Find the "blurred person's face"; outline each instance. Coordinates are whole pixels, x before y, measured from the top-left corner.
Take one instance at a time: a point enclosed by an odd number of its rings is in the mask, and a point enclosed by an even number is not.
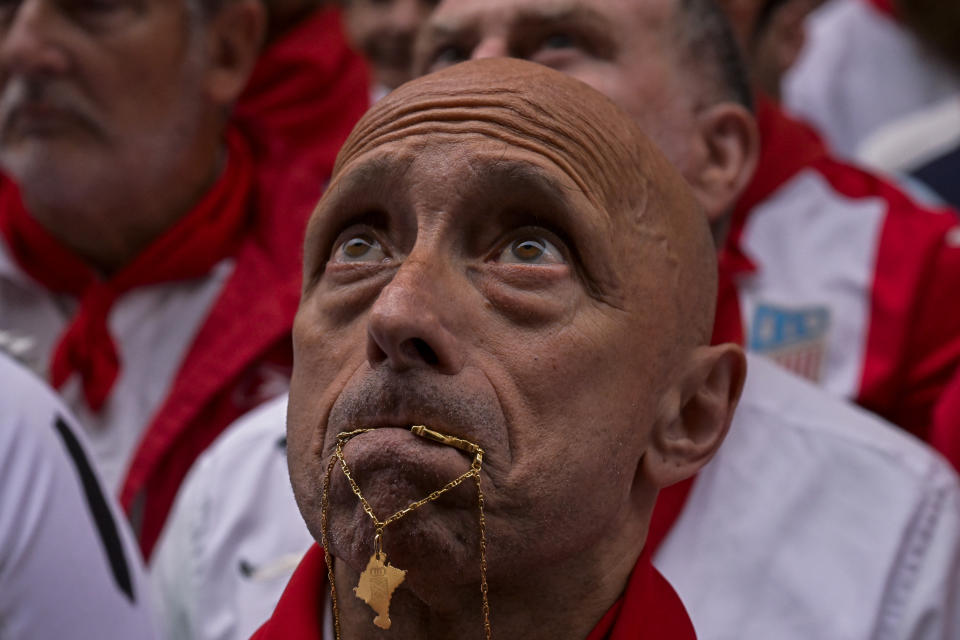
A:
[[[411,79],[412,51],[417,31],[440,0],[346,0],[345,5],[345,14],[347,33],[355,48],[364,54],[370,63],[376,80],[390,90]]]
[[[696,133],[697,92],[689,86],[688,75],[682,71],[671,41],[677,34],[672,0],[654,0],[640,3],[629,0],[445,0],[431,17],[418,45],[415,69],[418,75],[443,68],[464,60],[497,57],[521,58],[547,66],[583,81],[610,98],[632,117],[666,153],[686,177],[692,171],[690,153]]]
[[[69,201],[91,197],[101,190],[141,183],[143,177],[169,173],[171,180],[200,132],[204,100],[205,49],[186,2],[179,0],[16,0],[0,3],[0,163],[23,187],[44,197]]]
[[[722,242],[730,208],[752,174],[759,149],[754,120],[746,109],[732,100],[719,99],[711,78],[717,74],[701,73],[683,45],[682,26],[676,0],[443,0],[421,31],[416,48],[414,71],[419,75],[469,59],[504,57],[525,59],[551,68],[578,79],[612,99],[650,136],[693,188],[711,222],[717,242]]]
[[[768,0],[718,0],[718,5],[724,10],[736,34],[750,69],[753,82],[770,96],[779,97],[782,78],[799,57],[805,42],[804,22],[808,14],[820,4],[823,0],[786,0],[782,2],[772,2]]]

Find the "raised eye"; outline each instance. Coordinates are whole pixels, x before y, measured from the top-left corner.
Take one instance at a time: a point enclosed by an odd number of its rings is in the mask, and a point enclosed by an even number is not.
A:
[[[334,251],[333,261],[342,263],[361,262],[384,262],[387,257],[380,243],[372,237],[366,234],[356,234],[345,239]]]
[[[512,241],[499,253],[499,261],[503,263],[516,264],[562,264],[564,260],[563,254],[553,243],[543,237],[533,236],[521,236]]]

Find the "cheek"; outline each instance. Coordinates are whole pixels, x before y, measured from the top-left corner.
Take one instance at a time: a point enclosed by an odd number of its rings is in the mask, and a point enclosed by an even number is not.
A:
[[[609,326],[588,314],[580,314],[574,323],[545,338],[525,340],[525,347],[505,356],[506,366],[513,376],[512,387],[522,396],[516,404],[522,407],[522,416],[515,424],[527,426],[516,429],[512,436],[518,457],[537,467],[547,464],[551,453],[559,459],[584,458],[589,467],[597,461],[583,453],[595,448],[602,459],[626,461],[619,466],[625,467],[642,452],[654,411],[654,390],[652,381],[641,363],[654,360],[627,340],[612,339]],[[546,470],[541,468],[531,473],[541,473]]]
[[[288,434],[291,444],[299,448],[318,452],[322,449],[324,434],[322,427],[340,387],[353,371],[364,362],[364,351],[363,328],[356,325],[334,328],[323,322],[305,305],[298,313],[293,327],[294,365],[291,382],[288,418]]]

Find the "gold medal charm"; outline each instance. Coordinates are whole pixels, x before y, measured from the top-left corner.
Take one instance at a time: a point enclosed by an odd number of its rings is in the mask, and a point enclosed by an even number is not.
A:
[[[337,437],[337,445],[327,467],[323,488],[321,524],[321,540],[324,551],[330,587],[335,637],[340,640],[340,619],[333,563],[327,538],[330,478],[332,470],[338,463],[353,492],[374,524],[374,551],[353,592],[377,613],[372,623],[385,631],[391,627],[389,608],[393,593],[405,579],[406,571],[389,565],[382,549],[382,535],[386,527],[426,504],[438,498],[470,478],[476,483],[478,498],[480,571],[480,587],[482,602],[482,621],[486,640],[491,640],[490,611],[488,599],[484,502],[480,475],[484,452],[478,445],[463,439],[437,432],[421,425],[410,427],[413,434],[440,444],[453,447],[473,456],[470,469],[438,490],[400,510],[383,521],[378,518],[353,477],[343,456],[343,446],[354,436],[372,431],[368,428],[339,433]]]
[[[376,551],[371,557],[366,568],[361,574],[358,585],[354,589],[354,594],[373,609],[377,614],[373,621],[376,626],[385,630],[390,628],[389,607],[393,592],[404,580],[406,571],[394,567],[388,564],[386,556],[380,549],[380,535],[377,535],[375,543]]]

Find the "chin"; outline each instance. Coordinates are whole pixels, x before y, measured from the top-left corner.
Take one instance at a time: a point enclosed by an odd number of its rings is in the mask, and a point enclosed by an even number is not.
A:
[[[471,584],[479,580],[479,523],[477,510],[449,509],[428,504],[387,526],[383,534],[383,549],[390,565],[408,571],[409,586],[416,591],[419,583],[455,585],[464,583]],[[350,506],[332,505],[328,538],[331,553],[358,573],[365,568],[373,552],[374,526],[357,500]]]

